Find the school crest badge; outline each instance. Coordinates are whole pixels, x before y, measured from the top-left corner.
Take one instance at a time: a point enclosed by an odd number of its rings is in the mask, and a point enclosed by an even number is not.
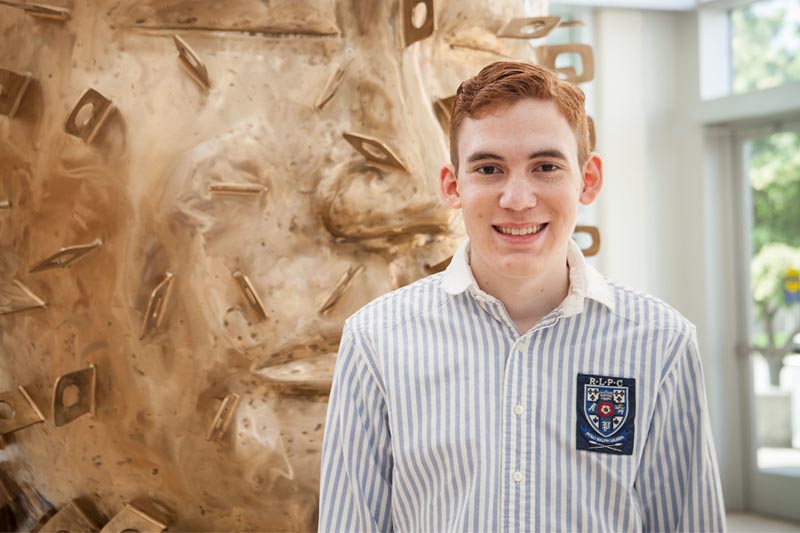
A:
[[[632,455],[634,442],[636,397],[635,379],[609,376],[577,374],[577,449],[619,455]]]

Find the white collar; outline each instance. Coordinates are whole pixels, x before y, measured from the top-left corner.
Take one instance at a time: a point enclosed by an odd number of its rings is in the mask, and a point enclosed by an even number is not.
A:
[[[584,310],[584,299],[588,298],[599,302],[613,311],[615,299],[612,288],[601,274],[587,263],[579,246],[571,239],[568,246],[567,262],[569,267],[569,291],[567,296],[561,304],[565,316],[577,315]],[[469,239],[465,238],[456,251],[442,278],[441,285],[442,289],[449,294],[456,295],[468,290],[473,293],[484,297],[488,296],[478,286],[469,264]]]

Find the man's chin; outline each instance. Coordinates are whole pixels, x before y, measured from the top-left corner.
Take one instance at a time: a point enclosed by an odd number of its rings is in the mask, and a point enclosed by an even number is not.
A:
[[[533,252],[520,252],[522,251],[503,255],[505,256],[491,265],[493,271],[498,275],[508,279],[528,280],[541,274],[549,263],[541,254]]]

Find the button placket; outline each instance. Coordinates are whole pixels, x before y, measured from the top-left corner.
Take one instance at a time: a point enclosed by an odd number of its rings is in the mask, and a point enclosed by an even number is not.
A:
[[[498,303],[495,309],[498,318],[507,322],[514,335],[507,353],[507,362],[504,374],[504,409],[503,438],[501,458],[501,468],[507,477],[505,479],[513,481],[511,487],[518,487],[524,480],[524,475],[520,467],[524,459],[524,454],[518,447],[519,437],[523,427],[522,424],[529,422],[521,417],[525,411],[526,393],[517,389],[517,384],[514,376],[523,371],[528,362],[528,352],[531,346],[532,338],[531,332],[520,335],[508,316],[502,304]],[[509,506],[512,500],[508,499],[504,489],[501,495],[500,514],[512,512]]]

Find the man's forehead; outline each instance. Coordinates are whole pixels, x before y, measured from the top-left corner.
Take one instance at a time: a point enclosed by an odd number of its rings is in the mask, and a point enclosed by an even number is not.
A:
[[[460,157],[467,158],[477,152],[490,152],[512,148],[527,149],[534,151],[546,149],[560,150],[565,153],[577,152],[577,139],[567,120],[560,112],[552,100],[528,98],[511,102],[502,103],[488,108],[475,117],[465,117],[458,132],[458,145]]]

